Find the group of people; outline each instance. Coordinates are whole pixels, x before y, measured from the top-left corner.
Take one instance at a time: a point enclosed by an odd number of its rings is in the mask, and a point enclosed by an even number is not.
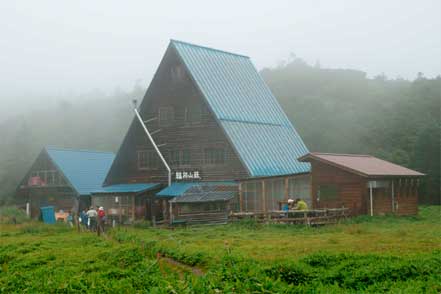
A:
[[[296,200],[292,199],[288,199],[287,204],[284,208],[284,210],[308,210],[308,206],[306,202],[302,199],[298,198]]]
[[[84,208],[80,214],[80,221],[83,226],[87,229],[91,231],[93,231],[100,230],[102,233],[104,230],[104,226],[106,215],[103,207],[96,206],[96,208],[95,209],[92,205],[87,212]]]

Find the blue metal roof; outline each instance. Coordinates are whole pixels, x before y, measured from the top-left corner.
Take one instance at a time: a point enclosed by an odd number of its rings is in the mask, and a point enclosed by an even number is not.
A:
[[[79,195],[90,195],[92,191],[100,190],[106,175],[114,159],[115,155],[109,152],[104,152],[84,150],[79,150],[65,149],[53,147],[46,147],[45,149],[49,156],[57,167],[64,175]]]
[[[162,184],[156,183],[132,183],[130,184],[120,184],[112,185],[100,188],[101,189],[92,192],[93,194],[98,193],[137,193],[154,189],[160,186]]]
[[[237,183],[229,181],[220,181],[218,182],[187,182],[173,183],[156,194],[157,197],[176,197],[181,196],[188,190],[196,186],[215,185],[237,185]]]
[[[208,104],[251,176],[269,176],[300,173],[310,171],[310,164],[299,162],[297,158],[309,152],[307,148],[289,120],[278,102],[253,65],[249,57],[173,40],[170,44],[175,48],[190,74],[204,96]]]

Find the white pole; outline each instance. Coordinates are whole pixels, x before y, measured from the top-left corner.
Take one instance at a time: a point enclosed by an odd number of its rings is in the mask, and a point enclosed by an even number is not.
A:
[[[139,121],[143,128],[149,139],[156,151],[162,162],[166,168],[168,172],[168,186],[172,185],[171,184],[171,170],[169,166],[163,156],[161,152],[157,146],[155,142],[144,123],[139,113],[135,107],[134,110],[134,111]]]
[[[173,222],[173,211],[172,204],[174,204],[170,201],[169,200],[170,208],[169,206],[170,221],[169,219],[171,225]]]
[[[30,216],[30,204],[28,201],[26,204],[26,214],[29,218]]]
[[[391,190],[392,202],[392,211],[394,214],[395,210],[395,202],[394,187],[394,180],[392,180]]]
[[[370,215],[373,216],[373,198],[372,187],[372,183],[373,182],[369,181],[370,195]]]

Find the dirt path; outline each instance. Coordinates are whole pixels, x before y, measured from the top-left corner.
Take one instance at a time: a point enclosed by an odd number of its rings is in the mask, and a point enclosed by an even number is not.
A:
[[[180,262],[172,258],[164,256],[158,254],[157,258],[160,265],[163,261],[164,262],[172,268],[176,268],[181,271],[184,272],[190,272],[194,274],[196,276],[201,276],[205,274],[205,272],[200,268],[194,266],[190,266],[186,264]]]

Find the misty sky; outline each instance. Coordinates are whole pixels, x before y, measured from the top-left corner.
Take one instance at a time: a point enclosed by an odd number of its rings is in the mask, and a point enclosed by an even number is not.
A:
[[[52,1],[40,0],[25,1],[1,0],[0,7],[0,101],[8,101],[12,105],[11,99],[25,96],[29,99],[53,95],[66,95],[100,89],[111,93],[115,88],[130,89],[139,78],[143,85],[147,86],[171,38],[249,55],[258,68],[275,66],[293,53],[312,64],[319,60],[323,67],[360,69],[372,76],[383,73],[392,78],[399,76],[412,80],[420,70],[428,77],[433,77],[441,73],[441,1],[279,1],[108,1]]]

